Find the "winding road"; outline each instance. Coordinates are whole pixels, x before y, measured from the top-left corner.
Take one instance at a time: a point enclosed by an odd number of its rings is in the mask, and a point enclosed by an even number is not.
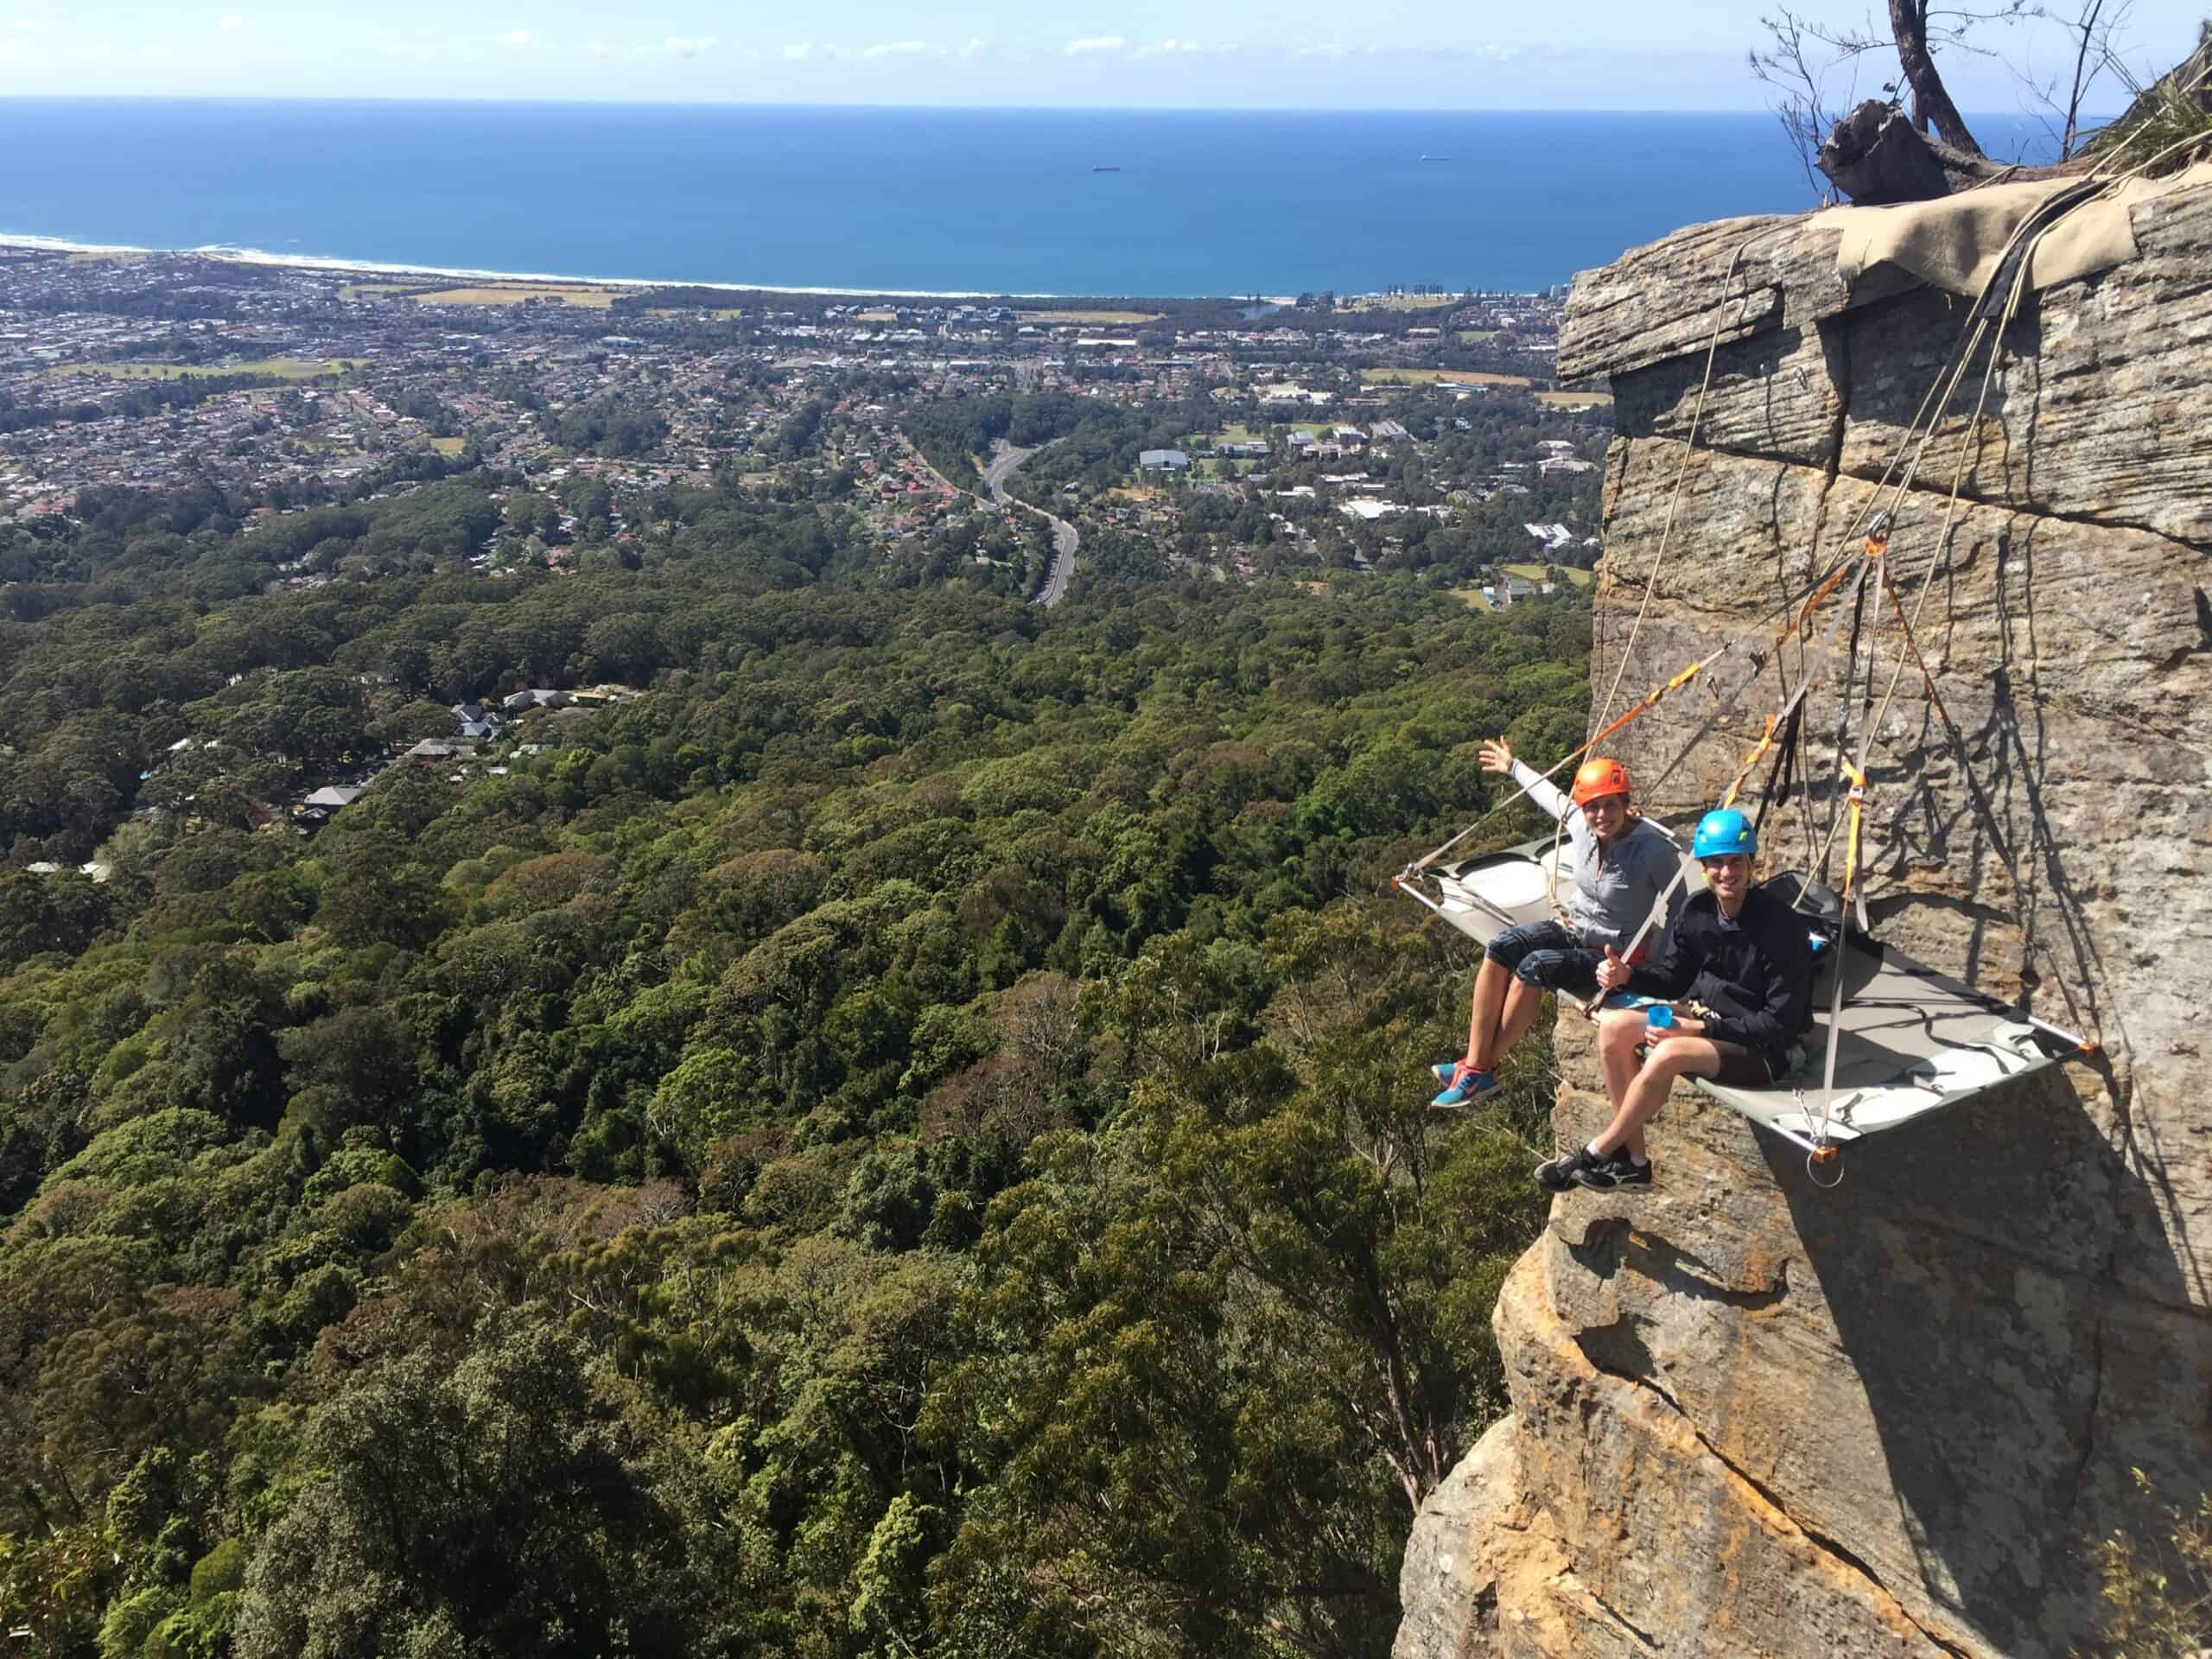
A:
[[[1045,518],[1050,525],[1054,556],[1046,580],[1033,602],[1046,607],[1055,607],[1065,595],[1071,576],[1079,541],[1079,532],[1071,523],[1010,496],[1005,483],[1037,449],[1015,448],[1001,439],[997,441],[992,459],[982,475],[993,499],[1001,505],[1016,505]]]
[[[1044,584],[1032,602],[1049,608],[1057,605],[1065,596],[1072,573],[1080,535],[1071,523],[1009,495],[1004,482],[1030,457],[1047,444],[1023,449],[995,439],[993,457],[982,474],[992,501],[1001,506],[1014,506],[1044,518],[1050,526],[1054,556]],[[949,491],[982,499],[948,480],[902,432],[899,439],[913,462]]]

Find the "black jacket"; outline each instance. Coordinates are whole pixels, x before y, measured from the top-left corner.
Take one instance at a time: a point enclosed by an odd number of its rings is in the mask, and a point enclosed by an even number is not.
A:
[[[1704,1004],[1720,1016],[1706,1021],[1705,1036],[1764,1052],[1783,1051],[1809,1027],[1813,963],[1808,918],[1763,888],[1750,891],[1732,929],[1723,926],[1714,893],[1701,890],[1685,903],[1650,964],[1633,971],[1625,988],[1639,995]]]

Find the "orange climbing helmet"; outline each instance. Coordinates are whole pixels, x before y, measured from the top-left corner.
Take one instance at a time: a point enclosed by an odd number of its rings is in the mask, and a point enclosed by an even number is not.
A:
[[[1608,758],[1595,758],[1584,762],[1575,773],[1570,797],[1576,805],[1582,806],[1595,799],[1606,795],[1628,795],[1630,791],[1630,780],[1626,768],[1617,760]]]

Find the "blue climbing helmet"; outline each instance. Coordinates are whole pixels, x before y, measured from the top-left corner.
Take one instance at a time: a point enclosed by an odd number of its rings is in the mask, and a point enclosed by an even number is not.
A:
[[[1709,811],[1700,819],[1695,830],[1692,849],[1693,856],[1699,859],[1732,855],[1752,855],[1758,851],[1757,830],[1744,812],[1725,808]]]

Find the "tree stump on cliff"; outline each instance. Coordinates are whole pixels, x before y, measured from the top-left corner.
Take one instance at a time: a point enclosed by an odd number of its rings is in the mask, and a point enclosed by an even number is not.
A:
[[[1816,156],[1820,168],[1847,199],[1862,206],[1935,199],[1998,177],[2035,178],[2050,176],[2061,170],[2054,168],[2004,168],[1919,131],[1897,105],[1868,99],[1838,121]]]

